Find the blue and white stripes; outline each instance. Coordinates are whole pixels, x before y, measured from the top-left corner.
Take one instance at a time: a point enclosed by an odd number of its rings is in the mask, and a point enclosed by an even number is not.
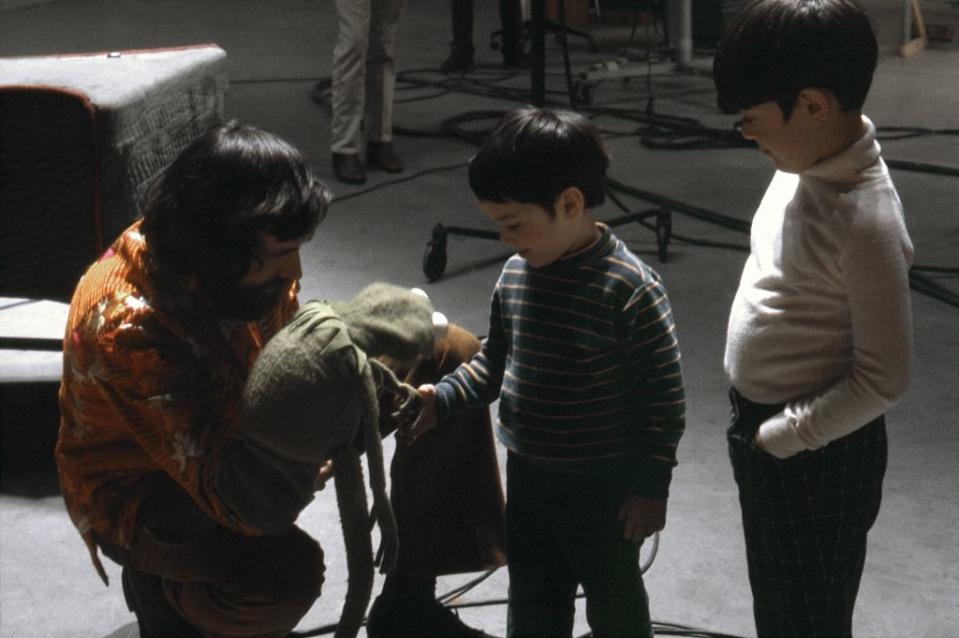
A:
[[[676,448],[684,428],[685,404],[680,354],[669,301],[657,274],[626,248],[604,225],[601,239],[583,251],[540,269],[532,268],[518,255],[507,261],[493,294],[489,334],[480,353],[437,384],[439,418],[500,399],[497,436],[510,450],[540,464],[571,473],[622,472],[631,492],[647,496],[665,496],[676,459]]]

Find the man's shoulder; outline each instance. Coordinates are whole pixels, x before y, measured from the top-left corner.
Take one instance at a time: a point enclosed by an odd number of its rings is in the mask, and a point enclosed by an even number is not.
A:
[[[78,304],[78,298],[75,296],[68,327],[71,344],[67,346],[70,351],[82,348],[110,348],[141,349],[145,346],[143,336],[152,331],[148,328],[156,322],[155,312],[149,302],[134,288],[127,286],[118,286],[94,296],[87,297],[82,304]],[[126,338],[117,338],[122,333]],[[131,339],[135,335],[140,338]]]

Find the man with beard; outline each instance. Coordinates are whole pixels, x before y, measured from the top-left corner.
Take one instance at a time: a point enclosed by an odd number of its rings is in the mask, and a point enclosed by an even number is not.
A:
[[[214,129],[188,146],[150,187],[142,219],[129,227],[82,277],[73,296],[64,342],[64,369],[60,397],[62,417],[56,456],[65,504],[103,580],[107,580],[98,552],[122,565],[123,591],[144,638],[198,636],[286,636],[313,605],[323,582],[323,554],[318,543],[294,524],[282,531],[259,529],[242,515],[239,505],[261,481],[237,471],[237,459],[249,453],[239,432],[240,402],[247,375],[263,346],[296,312],[301,267],[299,251],[325,216],[333,195],[310,171],[299,152],[283,140],[254,128],[231,123]],[[399,615],[418,623],[421,635],[479,635],[457,621],[432,595],[436,574],[476,570],[502,564],[502,495],[497,476],[487,413],[476,413],[451,437],[435,442],[456,476],[437,477],[440,465],[419,463],[400,445],[393,464],[394,500],[402,548],[379,605],[380,624],[406,632]],[[440,374],[471,356],[479,342],[453,325],[447,339],[437,341],[433,356],[409,372],[411,382]],[[461,459],[455,449],[473,450],[476,438],[487,441],[488,453]],[[435,489],[436,484],[456,485],[459,493]],[[328,468],[317,475],[318,488],[328,476]],[[430,530],[445,534],[440,546]],[[380,430],[396,428],[384,418]]]

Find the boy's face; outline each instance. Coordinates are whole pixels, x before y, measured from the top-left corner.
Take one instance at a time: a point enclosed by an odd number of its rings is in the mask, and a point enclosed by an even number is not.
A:
[[[574,218],[560,210],[555,215],[551,215],[540,205],[536,204],[512,202],[500,203],[480,200],[479,207],[498,227],[500,234],[500,241],[513,249],[534,268],[539,268],[549,265],[564,256],[581,248],[581,231]]]
[[[801,97],[787,122],[780,106],[774,101],[769,101],[741,111],[742,121],[738,126],[740,134],[746,139],[755,141],[762,152],[771,158],[778,169],[786,172],[799,173],[809,168],[819,160],[816,133]]]

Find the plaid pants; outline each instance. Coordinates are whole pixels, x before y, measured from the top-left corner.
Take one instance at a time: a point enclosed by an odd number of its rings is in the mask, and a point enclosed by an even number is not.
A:
[[[887,444],[884,420],[881,416],[856,431],[817,450],[803,452],[782,461],[757,448],[753,435],[763,421],[782,410],[784,406],[753,403],[731,388],[732,423],[727,432],[730,458],[739,490],[750,583],[754,600],[754,616],[759,638],[783,636],[802,638],[851,636],[853,611],[865,559],[867,534],[877,517],[881,500],[881,488],[887,462]]]

